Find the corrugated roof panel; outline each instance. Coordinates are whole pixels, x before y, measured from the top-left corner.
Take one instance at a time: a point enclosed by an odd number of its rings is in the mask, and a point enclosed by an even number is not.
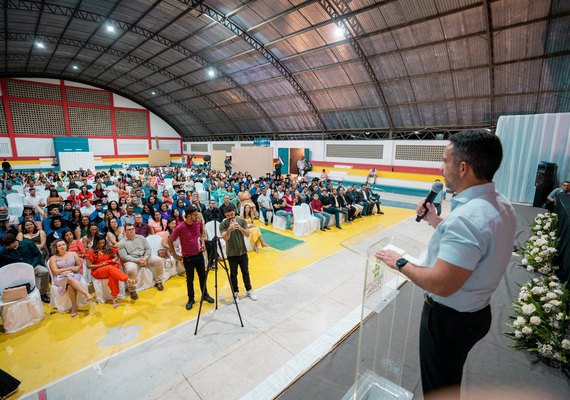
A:
[[[357,93],[351,85],[350,87],[346,87],[328,90],[329,95],[332,99],[336,109],[343,109],[362,106],[360,99]]]
[[[282,60],[282,64],[292,73],[303,71],[310,69],[310,68],[306,61],[301,57],[294,57],[284,60]]]
[[[354,49],[350,44],[344,43],[346,44],[340,44],[329,49],[335,56],[339,62],[353,60],[359,58]]]
[[[352,84],[357,84],[365,82],[370,82],[371,79],[364,65],[361,61],[356,61],[351,63],[342,65],[343,70],[344,69]]]
[[[195,87],[203,93],[207,93],[230,89],[231,87],[229,83],[222,79],[212,79],[206,80]]]
[[[417,105],[422,123],[420,125],[432,127],[453,125],[457,124],[457,114],[454,101],[441,101],[443,102],[425,103],[421,103]]]
[[[269,2],[260,1],[256,1],[246,7],[255,11],[261,18],[263,20],[269,19],[275,15],[285,11],[291,8],[291,4],[286,0],[273,0]],[[237,14],[241,16],[241,12]]]
[[[350,79],[342,67],[336,66],[325,68],[322,69],[314,70],[315,75],[319,80],[325,88],[329,88],[334,87],[343,86],[351,84]]]
[[[266,24],[254,30],[248,32],[250,35],[263,44],[273,41],[281,37],[281,36],[270,24]]]
[[[489,68],[485,67],[484,68],[462,71],[457,71],[452,73],[453,81],[455,89],[455,93],[457,97],[487,96],[490,95],[490,79]]]
[[[549,35],[548,36],[546,53],[548,54],[556,52],[566,51],[570,50],[570,34],[569,30],[570,24],[570,16],[566,16],[561,18],[557,18],[550,21]]]
[[[208,50],[207,55],[204,55],[210,63],[215,63],[230,58],[234,56],[242,54],[247,51],[253,48],[246,42],[237,37],[233,39],[225,42],[220,45],[213,46]],[[251,53],[251,56],[248,52],[248,57],[254,57],[255,53]]]
[[[570,97],[568,92],[555,92],[551,93],[546,93],[539,95],[538,105],[536,112],[539,113],[555,113],[570,112]]]
[[[253,84],[246,87],[247,92],[256,99],[265,99],[280,96],[286,95],[290,95],[296,93],[293,88],[285,78],[280,79],[275,79],[270,82],[270,84],[263,82]]]
[[[141,27],[141,28],[153,31],[160,30],[168,25],[173,20],[175,16],[181,13],[180,9],[174,6],[170,2],[166,1],[162,1],[153,8],[151,12],[146,15],[143,19],[137,22],[137,26]]]
[[[401,57],[400,53],[395,53],[389,54],[379,57],[375,57],[368,60],[374,70],[377,77],[381,80],[403,77],[407,76],[407,72]]]
[[[293,57],[298,54],[298,51],[286,41],[280,41],[276,43],[265,47],[277,57],[283,61],[285,59],[289,57]]]
[[[437,100],[455,98],[453,83],[451,73],[443,73],[439,74],[412,78],[409,80],[418,101],[429,100]]]
[[[543,55],[544,53],[546,34],[548,27],[548,21],[541,21],[539,22],[517,27],[500,31],[494,34],[493,39],[494,49],[494,59],[496,63],[533,57]]]
[[[402,56],[407,70],[411,76],[415,75],[448,70],[450,69],[446,45],[444,43],[432,46],[424,47],[402,52]]]
[[[317,90],[325,88],[324,87],[317,77],[313,71],[309,70],[309,71],[302,72],[295,75],[295,79],[304,90],[308,91],[312,91]]]
[[[436,15],[437,11],[434,0],[399,0],[398,2],[390,3],[381,7],[383,13],[387,21],[393,20],[391,21],[411,22],[420,19]],[[388,22],[390,27],[396,24]]]
[[[292,114],[307,111],[307,107],[304,101],[299,97],[301,96],[289,96],[265,100],[262,101],[261,104],[268,114],[272,116],[275,115]]]
[[[486,13],[482,4],[481,6],[471,9],[441,17],[440,18],[441,24],[443,28],[444,34],[447,39],[478,32],[486,32]]]
[[[387,25],[384,19],[382,12],[377,8],[368,11],[360,14],[357,14],[356,18],[359,22],[365,32],[372,32],[380,30],[387,28]]]
[[[298,131],[314,131],[317,127],[312,115],[308,113],[301,113],[294,116],[280,117],[271,118],[277,127],[279,131],[283,132]]]
[[[333,52],[328,49],[322,49],[324,50],[315,51],[308,55],[302,57],[309,66],[311,68],[316,68],[329,65],[336,64],[338,61],[335,56]]]
[[[380,105],[381,101],[378,93],[376,89],[371,83],[367,85],[359,85],[354,87],[360,99],[361,103],[365,106],[371,106]]]
[[[93,32],[101,28],[101,24],[99,23],[82,20],[72,19],[70,24],[66,31],[66,35],[82,41],[86,41]]]
[[[392,118],[393,123],[395,128],[408,128],[419,127],[422,125],[419,117],[417,108],[415,104],[410,105],[392,106],[389,107],[389,112]]]
[[[223,105],[246,102],[246,99],[235,89],[231,89],[208,94],[208,97],[218,105]]]
[[[317,109],[322,110],[330,109],[334,109],[334,104],[328,92],[326,91],[320,91],[316,92],[309,92],[308,94]]]
[[[550,1],[522,0],[500,0],[502,1],[491,2],[491,8],[493,27],[498,27],[510,25],[544,17],[548,15],[550,7]]]
[[[468,38],[450,41],[447,44],[451,66],[452,69],[457,69],[474,66],[485,65],[489,64],[488,49],[488,44],[484,37],[476,36]]]
[[[391,105],[405,103],[416,102],[415,95],[411,86],[409,79],[397,79],[399,80],[388,81],[382,83],[383,92],[386,98],[386,101]]]
[[[541,83],[541,90],[550,90],[569,89],[570,85],[570,56],[563,56],[559,57],[552,57],[543,60]],[[566,95],[570,96],[570,94]]]
[[[233,127],[224,122],[208,122],[207,125],[210,129],[212,131],[218,134],[223,133],[229,133],[227,134],[233,133],[237,133]]]
[[[322,39],[327,45],[333,44],[342,41],[346,39],[337,33],[338,28],[336,24],[331,22],[331,23],[327,24],[324,26],[315,29],[315,31]]]
[[[328,129],[352,129],[357,128],[368,129],[372,129],[366,110],[360,109],[361,110],[341,111],[331,111],[323,112],[322,116]]]
[[[394,39],[398,47],[402,49],[419,45],[443,40],[443,32],[438,19],[437,19],[418,24],[415,24],[392,31]]]
[[[369,41],[366,41],[373,46],[373,51],[367,44],[365,48],[367,54],[380,54],[393,51],[398,50],[398,48],[395,42],[391,33],[387,32],[372,36],[371,36]]]
[[[281,73],[271,64],[268,63],[256,68],[252,68],[241,71],[232,75],[232,79],[233,79],[239,84],[243,85],[256,82],[268,80],[277,77],[281,76]]]
[[[367,108],[366,111],[370,125],[370,129],[384,129],[389,127],[388,121],[385,110],[380,108]]]
[[[183,54],[172,49],[168,49],[163,53],[159,55],[155,55],[152,59],[151,62],[163,68],[166,68],[172,64],[181,61],[186,58]],[[200,64],[197,63],[191,59],[187,59],[183,62],[189,70],[200,68]]]
[[[294,33],[303,29],[311,26],[310,22],[306,20],[303,15],[296,11],[288,14],[282,17],[267,23],[283,36]]]
[[[474,4],[480,2],[480,0],[435,0],[436,7],[439,12],[442,13],[454,10]]]
[[[563,0],[554,0],[552,4],[551,15],[554,14],[559,14],[566,13],[570,11],[570,2]]]
[[[230,58],[232,59],[221,61],[215,64],[217,68],[222,71],[226,74],[231,74],[251,68],[261,67],[269,63],[265,57],[257,52],[248,52],[238,56]]]
[[[537,95],[533,93],[532,95],[510,96],[495,96],[495,110],[497,118],[502,115],[523,115],[536,113]]]
[[[248,103],[240,103],[238,104],[229,104],[221,107],[224,112],[231,118],[240,119],[246,117],[244,116],[251,117],[263,117]]]
[[[540,88],[540,78],[543,59],[516,63],[497,66],[495,66],[494,80],[495,82],[495,94],[512,93],[521,93],[538,91]]]
[[[314,3],[300,9],[299,12],[302,15],[313,25],[329,20],[330,18],[328,14],[324,8],[317,2]]]
[[[456,100],[457,116],[457,124],[461,126],[476,126],[491,124],[490,105],[490,99],[465,99],[465,100]]]

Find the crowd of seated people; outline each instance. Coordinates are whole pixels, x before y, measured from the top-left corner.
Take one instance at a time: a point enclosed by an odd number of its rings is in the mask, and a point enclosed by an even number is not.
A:
[[[75,281],[79,279],[77,266],[86,267],[95,279],[107,279],[114,307],[118,306],[119,282],[126,282],[131,299],[137,300],[137,270],[144,266],[152,270],[156,289],[164,290],[162,275],[165,261],[169,256],[168,237],[175,227],[184,222],[184,210],[191,205],[199,209],[199,218],[204,224],[213,220],[221,222],[229,205],[234,205],[248,225],[252,233],[249,237],[253,249],[258,252],[268,246],[254,220],[261,219],[267,226],[275,215],[286,218],[286,228],[291,229],[294,223],[292,207],[305,203],[309,205],[314,216],[319,218],[321,231],[330,230],[328,223],[334,221],[336,228],[342,229],[340,215],[349,223],[357,218],[372,215],[374,209],[382,215],[379,196],[366,184],[343,187],[342,182],[335,187],[329,179],[306,179],[268,173],[256,179],[247,173],[214,171],[205,166],[192,168],[130,168],[124,171],[55,171],[6,172],[2,177],[0,195],[0,267],[13,262],[26,262],[34,266],[43,302],[50,302],[47,280],[50,272],[59,291],[68,287],[73,300],[72,316],[77,314],[77,293],[84,293]],[[17,193],[16,186],[24,193],[24,208],[21,216],[8,216],[7,197],[11,193]],[[152,254],[145,238],[155,234],[162,238],[162,247],[157,254]],[[32,243],[37,252],[28,254],[19,251],[15,242],[24,243],[26,250]]]

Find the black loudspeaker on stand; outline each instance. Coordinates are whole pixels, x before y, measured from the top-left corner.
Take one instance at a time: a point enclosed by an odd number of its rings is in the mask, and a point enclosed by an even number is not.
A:
[[[557,164],[553,163],[546,162],[542,162],[538,164],[535,182],[535,194],[533,204],[534,207],[542,207],[546,200],[549,193],[554,189],[556,181]]]

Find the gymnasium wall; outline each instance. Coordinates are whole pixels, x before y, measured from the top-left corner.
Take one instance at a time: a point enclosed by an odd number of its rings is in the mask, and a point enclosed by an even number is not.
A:
[[[277,149],[282,148],[306,148],[310,150],[310,160],[313,165],[313,170],[340,168],[344,167],[359,170],[368,170],[373,167],[380,171],[425,174],[440,174],[443,150],[449,142],[445,140],[416,141],[410,140],[330,141],[314,141],[271,141],[270,145],[274,150],[274,159],[277,159]],[[194,154],[198,156],[206,154],[213,150],[225,150],[230,156],[232,147],[247,147],[252,146],[253,142],[183,142],[183,150],[185,154]]]
[[[88,138],[89,147],[95,156],[95,165],[99,167],[118,165],[124,163],[147,165],[149,149],[159,149],[170,151],[174,161],[179,161],[182,150],[182,140],[176,131],[158,116],[136,103],[111,92],[75,82],[51,79],[0,79],[0,159],[7,158],[15,169],[50,168],[55,156],[54,137],[79,137]]]

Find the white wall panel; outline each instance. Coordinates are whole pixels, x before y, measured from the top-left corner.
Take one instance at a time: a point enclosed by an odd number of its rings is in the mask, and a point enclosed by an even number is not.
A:
[[[136,155],[144,154],[148,154],[148,140],[137,140],[117,139],[118,150],[118,154],[121,155],[138,154]]]
[[[2,137],[1,139],[0,137],[0,157],[9,157],[13,156],[11,147],[10,138],[6,137]]]
[[[82,83],[69,81],[66,80],[65,82],[65,86],[72,87],[85,88],[90,89],[94,89],[101,90],[101,88],[98,88],[94,86],[88,85]]]
[[[113,93],[113,102],[115,107],[122,107],[129,108],[144,109],[144,107],[130,100],[118,95]]]
[[[18,156],[27,157],[55,157],[55,152],[54,147],[53,138],[29,138],[16,138],[16,146],[18,150]]]
[[[114,155],[114,147],[112,139],[92,139],[88,139],[89,145],[89,149],[93,154],[98,155]]]
[[[19,80],[35,82],[42,83],[46,83],[51,84],[60,85],[60,80],[56,79],[44,78],[13,78]]]
[[[160,140],[160,137],[159,139],[159,149],[162,150],[170,150],[171,154],[181,154],[180,142],[177,140]],[[151,143],[152,143],[152,149],[156,149],[156,140],[153,139]]]
[[[150,118],[151,138],[156,136],[161,137],[174,137],[179,138],[180,136],[172,127],[161,118],[150,111]]]

